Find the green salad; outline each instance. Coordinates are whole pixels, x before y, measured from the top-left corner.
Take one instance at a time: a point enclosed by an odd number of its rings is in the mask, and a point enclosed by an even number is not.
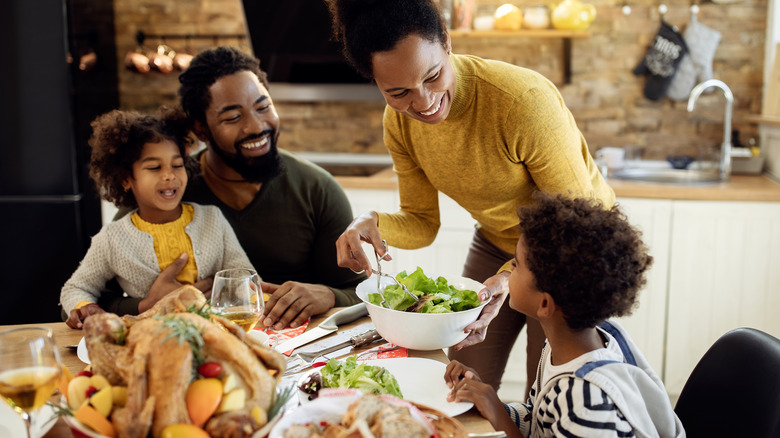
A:
[[[409,291],[419,298],[417,302],[402,289],[401,285],[395,284],[386,286],[383,291],[384,296],[390,308],[396,310],[423,313],[448,313],[462,311],[477,307],[481,304],[477,292],[465,289],[460,290],[448,284],[447,280],[441,276],[435,279],[426,276],[422,268],[418,267],[412,274],[408,274],[404,271],[400,272],[395,278],[401,283],[405,285]],[[378,293],[370,293],[367,300],[372,304],[379,306],[382,301],[382,296]]]
[[[344,362],[336,359],[330,359],[325,366],[321,368],[320,373],[315,373],[298,388],[310,395],[310,399],[316,398],[316,394],[320,388],[354,388],[366,393],[389,394],[399,398],[403,398],[398,382],[392,374],[383,367],[369,365],[364,362],[357,363],[356,356],[350,356]]]

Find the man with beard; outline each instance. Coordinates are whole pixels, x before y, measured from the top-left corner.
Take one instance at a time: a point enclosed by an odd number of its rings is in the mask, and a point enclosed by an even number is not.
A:
[[[218,206],[233,228],[241,245],[263,280],[263,291],[270,294],[262,324],[277,329],[301,326],[310,316],[323,313],[335,306],[346,306],[359,302],[354,287],[367,277],[337,266],[335,241],[352,220],[352,211],[345,194],[333,177],[321,168],[277,147],[280,121],[268,90],[267,76],[260,68],[258,60],[234,48],[220,47],[199,53],[179,78],[181,106],[193,123],[193,131],[208,147],[198,157],[200,173],[192,176],[184,196],[185,201]],[[175,279],[177,265],[172,265],[160,274],[149,295],[163,296],[181,285]],[[137,306],[129,297],[104,303],[104,309],[118,313],[136,313]]]

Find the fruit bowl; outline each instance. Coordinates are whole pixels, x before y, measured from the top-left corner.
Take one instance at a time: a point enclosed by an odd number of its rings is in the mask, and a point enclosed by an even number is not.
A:
[[[415,350],[435,350],[450,347],[465,339],[468,334],[463,331],[467,325],[476,321],[487,301],[475,308],[463,311],[448,313],[419,313],[399,311],[371,304],[368,299],[369,293],[377,293],[377,278],[373,276],[358,284],[356,290],[358,297],[365,302],[370,316],[378,333],[386,340],[396,345]],[[469,289],[478,293],[485,286],[478,282],[464,277],[447,278],[449,284],[458,289]],[[392,279],[383,277],[379,280],[381,289],[395,283]]]

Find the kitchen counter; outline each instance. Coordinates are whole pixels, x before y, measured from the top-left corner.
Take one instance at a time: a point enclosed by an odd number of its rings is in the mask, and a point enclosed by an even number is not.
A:
[[[743,175],[732,175],[728,182],[709,185],[695,186],[671,185],[609,179],[609,184],[614,190],[617,197],[624,198],[668,199],[677,200],[774,202],[780,202],[780,184],[764,175],[751,176]],[[336,176],[337,181],[346,189],[397,190],[397,179],[391,167],[366,177],[344,176]]]

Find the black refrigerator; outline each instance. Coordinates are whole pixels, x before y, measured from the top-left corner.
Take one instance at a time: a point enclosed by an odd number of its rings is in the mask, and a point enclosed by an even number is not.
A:
[[[110,41],[98,42],[97,34],[106,29],[90,28],[79,34],[73,25],[90,27],[87,22],[71,15],[89,2],[74,3],[61,0],[11,0],[5,2],[0,19],[0,164],[0,324],[34,323],[60,321],[59,294],[62,286],[75,269],[88,248],[90,237],[100,229],[100,203],[87,174],[89,122],[96,113],[116,105],[116,68],[106,64],[117,59],[104,46],[113,45],[114,35],[110,34]],[[78,57],[83,50],[104,51],[108,54],[99,64],[105,67],[82,72],[78,70]],[[105,93],[102,85],[113,70],[113,92]]]

